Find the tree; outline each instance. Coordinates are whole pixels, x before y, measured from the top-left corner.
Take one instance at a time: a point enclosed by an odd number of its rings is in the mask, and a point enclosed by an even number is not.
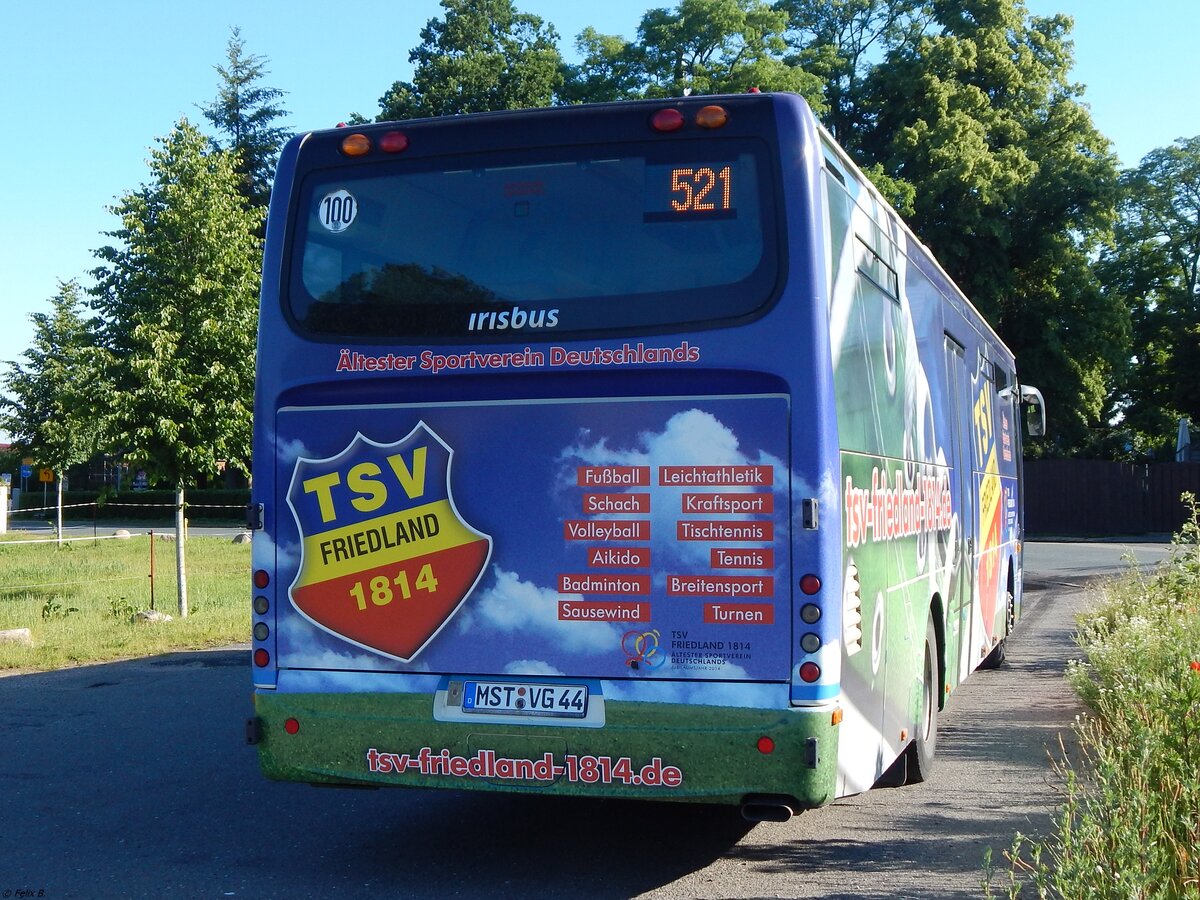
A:
[[[821,79],[801,68],[785,62],[787,15],[760,0],[682,0],[678,7],[650,9],[642,18],[636,43],[584,29],[575,44],[584,61],[579,66],[565,67],[560,99],[566,102],[596,102],[638,98],[744,92],[752,89],[800,92],[818,112],[824,109]]]
[[[249,472],[254,358],[261,243],[254,233],[258,218],[238,189],[241,183],[234,156],[208,150],[208,140],[184,118],[151,154],[149,183],[123,196],[110,210],[121,219],[121,227],[107,234],[121,243],[95,251],[104,264],[93,271],[92,306],[100,314],[99,343],[107,358],[111,395],[104,428],[108,443],[143,461],[148,471],[175,487],[177,494],[177,550],[181,615],[187,615],[186,581],[183,563],[184,487],[198,478],[216,473],[222,461]]]
[[[1136,167],[1121,174],[1122,199],[1114,241],[1102,255],[1097,269],[1107,291],[1131,308],[1134,350],[1121,407],[1134,449],[1147,453],[1164,450],[1173,441],[1178,420],[1183,415],[1200,424],[1200,136],[1178,140],[1171,146],[1154,150]]]
[[[1114,381],[1129,351],[1128,314],[1122,303],[1101,291],[1090,263],[1112,224],[1117,196],[1117,161],[1080,100],[1083,88],[1069,82],[1071,21],[1064,17],[1028,17],[1023,0],[940,0],[933,5],[938,30],[892,52],[871,72],[863,88],[869,127],[860,140],[860,155],[915,188],[910,224],[1017,354],[1024,379],[1043,388],[1056,425],[1048,449],[1065,454],[1087,446],[1094,430],[1106,427]]]
[[[562,60],[557,48],[558,34],[538,16],[518,12],[511,0],[442,0],[444,19],[430,19],[421,33],[422,43],[408,56],[415,69],[412,83],[397,81],[380,100],[380,121],[497,110],[550,106],[562,79]]]
[[[788,15],[789,41],[798,51],[786,60],[822,79],[826,111],[822,121],[839,142],[851,153],[856,152],[860,135],[869,127],[866,108],[862,101],[863,84],[875,65],[888,53],[914,45],[932,19],[931,0],[780,0],[776,7]]]
[[[644,67],[640,47],[619,36],[602,34],[588,26],[577,36],[575,48],[582,61],[578,66],[563,66],[558,99],[564,103],[608,102],[641,98],[645,85]]]
[[[95,410],[101,408],[102,380],[98,375],[95,335],[83,315],[84,303],[78,283],[73,280],[60,283],[58,293],[50,299],[51,311],[31,314],[34,329],[33,344],[24,354],[26,364],[13,363],[0,381],[8,395],[0,397],[0,426],[9,432],[19,445],[55,470],[57,486],[57,535],[62,542],[62,496],[64,475],[69,466],[86,461],[98,448],[98,424]]]
[[[823,110],[820,80],[802,69],[785,64],[782,57],[787,47],[784,37],[788,16],[760,0],[683,0],[675,10],[651,9],[644,15],[638,31],[647,83],[646,96],[668,97],[687,94],[740,93],[755,87],[765,91],[793,91],[806,96],[817,111]]]
[[[241,179],[238,190],[265,214],[279,151],[290,136],[289,130],[274,124],[288,112],[277,104],[286,93],[280,90],[261,86],[260,82],[267,73],[265,57],[246,54],[240,28],[234,27],[227,45],[227,66],[214,66],[221,79],[217,100],[201,108],[205,117],[226,139],[219,147],[237,156],[236,169]]]

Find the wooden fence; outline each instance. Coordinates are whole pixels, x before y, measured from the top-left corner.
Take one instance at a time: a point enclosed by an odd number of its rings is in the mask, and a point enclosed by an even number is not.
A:
[[[1026,492],[1025,498],[1026,532],[1031,535],[1109,536],[1176,532],[1188,518],[1188,511],[1179,497],[1186,490],[1200,497],[1200,463],[1174,463],[1133,464],[1106,461],[1069,459],[1065,460],[1025,460]]]

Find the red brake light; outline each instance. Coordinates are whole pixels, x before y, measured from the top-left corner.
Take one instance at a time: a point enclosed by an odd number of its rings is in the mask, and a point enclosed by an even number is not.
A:
[[[296,718],[287,718],[284,723],[284,730],[290,735],[296,735],[300,729],[300,724]]]
[[[807,662],[800,666],[799,673],[802,680],[807,683],[812,683],[817,681],[821,674],[820,669],[815,663]]]
[[[397,131],[390,131],[381,136],[379,140],[379,146],[382,151],[388,153],[397,153],[402,152],[407,149],[409,145],[409,141],[407,137],[404,133]]]
[[[676,109],[672,108],[668,108],[657,111],[652,117],[650,124],[656,131],[663,132],[671,132],[676,131],[683,127],[684,123],[684,116]]]
[[[819,577],[813,574],[805,574],[800,581],[800,587],[803,593],[810,596],[818,593],[821,587],[821,582]]]
[[[267,666],[270,661],[270,655],[266,649],[260,648],[254,652],[253,658],[255,666],[262,668]]]
[[[761,736],[757,742],[757,748],[761,754],[769,754],[773,752],[775,748],[775,743],[773,739],[767,736]]]

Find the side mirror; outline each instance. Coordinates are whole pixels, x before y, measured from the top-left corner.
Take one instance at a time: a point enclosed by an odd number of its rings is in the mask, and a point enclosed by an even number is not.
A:
[[[1030,385],[1021,384],[1007,387],[998,392],[1001,398],[1010,401],[1019,393],[1019,399],[1025,414],[1026,432],[1033,437],[1043,437],[1046,433],[1046,416],[1044,399],[1039,389]]]

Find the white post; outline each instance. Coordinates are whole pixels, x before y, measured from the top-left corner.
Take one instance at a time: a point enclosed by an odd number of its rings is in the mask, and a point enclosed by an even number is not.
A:
[[[9,484],[6,482],[0,482],[0,534],[6,534],[8,523],[9,489]]]
[[[57,545],[61,548],[63,540],[63,496],[65,488],[64,482],[65,478],[64,472],[60,470],[55,472],[57,477],[56,494],[56,527]]]
[[[185,498],[183,486],[178,485],[176,495],[176,553],[178,596],[178,609],[181,619],[188,616],[188,606],[187,585],[185,563]]]

